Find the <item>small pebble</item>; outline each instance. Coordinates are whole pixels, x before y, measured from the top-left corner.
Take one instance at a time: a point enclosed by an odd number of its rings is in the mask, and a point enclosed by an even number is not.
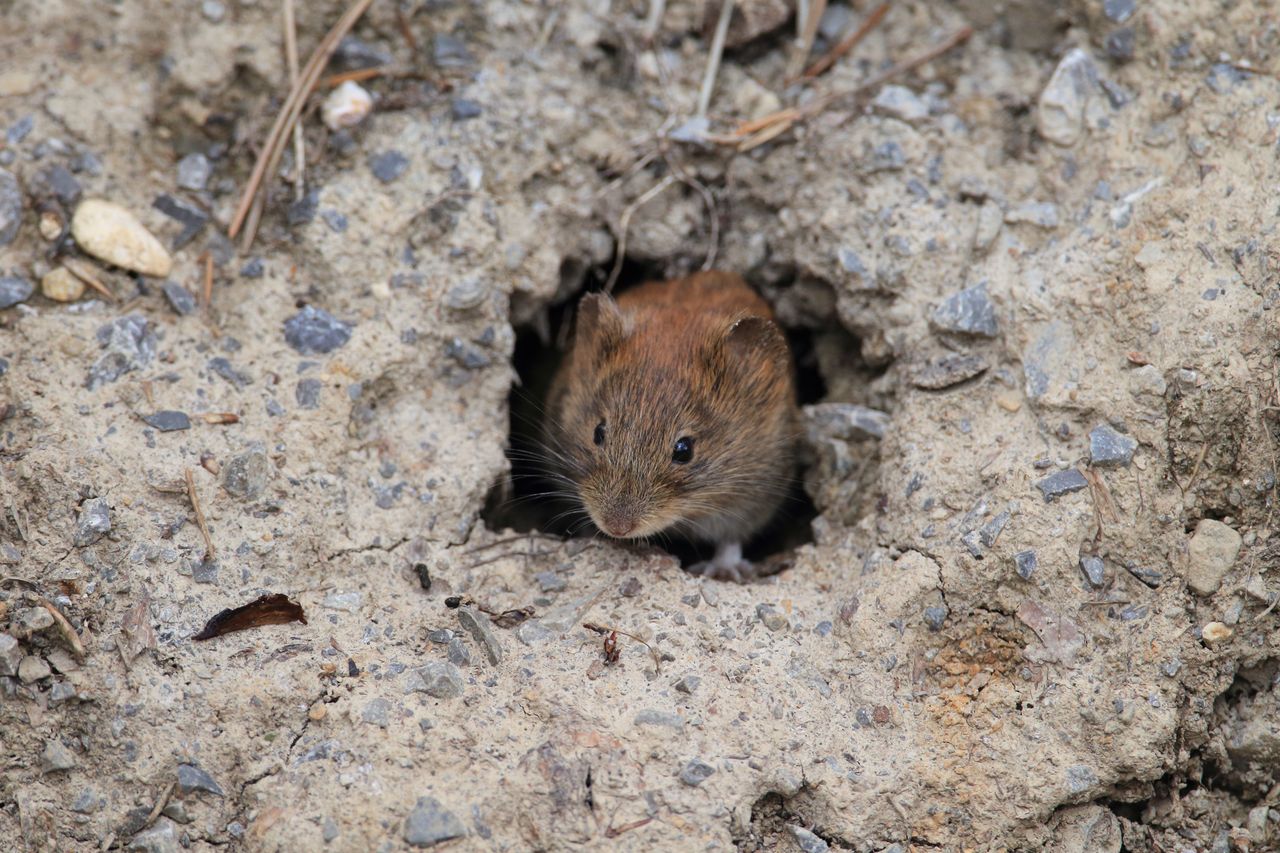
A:
[[[209,216],[201,209],[183,200],[167,194],[162,194],[153,201],[154,208],[182,225],[182,229],[172,240],[171,247],[175,252],[195,238],[209,221]]]
[[[422,797],[417,800],[415,807],[406,819],[404,827],[404,839],[412,847],[430,847],[450,840],[464,837],[466,833],[464,825],[453,813],[445,809],[435,797]]]
[[[41,279],[41,292],[45,297],[57,302],[66,303],[75,302],[82,297],[86,289],[86,284],[79,278],[64,267],[57,267],[44,275]]]
[[[384,729],[388,727],[391,704],[388,700],[382,697],[376,697],[365,706],[361,713],[361,721]]]
[[[775,632],[786,630],[791,626],[785,614],[771,604],[759,604],[756,609],[758,618],[770,631]]]
[[[171,280],[167,280],[162,285],[162,291],[173,310],[180,315],[189,315],[195,312],[198,306],[195,296],[183,286]]]
[[[998,325],[994,305],[991,301],[985,283],[959,291],[945,299],[935,310],[930,318],[932,324],[937,328],[944,331],[988,337],[995,337],[998,333]]]
[[[1035,550],[1025,550],[1014,554],[1016,572],[1025,580],[1030,580],[1037,568],[1037,556]]]
[[[265,270],[264,261],[260,258],[252,258],[241,267],[240,276],[251,279],[260,278],[264,275]]]
[[[1127,466],[1131,463],[1138,444],[1136,440],[1117,431],[1106,423],[1095,427],[1089,434],[1091,462],[1096,466]]]
[[[1219,588],[1223,579],[1233,566],[1242,546],[1242,536],[1229,526],[1215,519],[1202,519],[1197,524],[1195,531],[1188,544],[1187,585],[1196,593],[1203,596],[1213,595]]]
[[[35,284],[25,277],[12,275],[0,276],[0,310],[6,309],[25,301],[33,295],[35,288]]]
[[[1038,100],[1036,114],[1036,126],[1041,136],[1053,143],[1064,147],[1074,145],[1083,133],[1085,106],[1091,91],[1097,84],[1098,75],[1096,66],[1088,54],[1079,48],[1072,48],[1061,60]]]
[[[619,593],[622,597],[631,598],[638,596],[642,589],[642,585],[640,581],[633,576],[626,579],[619,587]]]
[[[1057,228],[1060,220],[1058,209],[1055,204],[1044,202],[1026,202],[1007,211],[1004,215],[1004,221],[1009,224],[1028,224],[1047,229]]]
[[[437,67],[450,69],[463,68],[473,63],[473,58],[465,43],[461,39],[445,33],[438,33],[435,37],[433,43],[433,61]]]
[[[460,637],[455,636],[449,643],[447,647],[447,655],[449,662],[456,666],[463,667],[470,666],[472,661],[469,649]]]
[[[1096,588],[1102,588],[1105,584],[1106,579],[1105,564],[1102,558],[1095,555],[1080,555],[1080,565],[1090,585]]]
[[[1136,5],[1136,0],[1104,0],[1103,5],[1103,11],[1107,18],[1116,23],[1122,23],[1129,19],[1134,13]]]
[[[910,381],[915,387],[926,390],[941,390],[958,384],[979,375],[987,370],[989,365],[985,358],[975,355],[951,353],[920,364],[913,368],[910,375]]]
[[[872,103],[872,108],[878,112],[908,122],[914,122],[929,117],[929,105],[911,90],[903,85],[883,85]]]
[[[0,633],[0,677],[14,677],[18,675],[18,669],[21,661],[24,656],[19,641],[9,633]]]
[[[18,679],[25,684],[32,684],[50,676],[52,672],[48,664],[43,658],[32,655],[24,656],[18,666]]]
[[[308,305],[285,322],[285,339],[290,346],[303,355],[326,354],[345,345],[350,340],[352,327],[322,309]]]
[[[890,424],[890,416],[884,412],[849,403],[820,403],[803,407],[803,413],[811,436],[819,438],[830,438],[846,441],[871,438],[883,439]]]
[[[489,619],[470,606],[458,607],[457,614],[459,622],[485,650],[487,658],[492,665],[497,666],[503,660],[503,653],[501,643],[495,632]]]
[[[220,797],[224,797],[225,793],[218,783],[205,771],[196,764],[183,763],[178,765],[177,776],[177,788],[182,793],[204,792]]]
[[[30,636],[51,627],[55,624],[52,614],[44,607],[21,608],[16,614],[17,625],[25,635]]]
[[[399,151],[391,150],[371,155],[368,160],[368,165],[371,171],[378,180],[385,184],[392,183],[402,176],[409,166],[409,159]]]
[[[80,203],[72,217],[71,230],[77,244],[83,251],[117,267],[150,276],[163,277],[168,275],[172,266],[171,257],[157,239],[127,210],[119,205],[100,199],[89,199]]]
[[[19,119],[11,126],[7,130],[5,136],[5,140],[8,146],[15,146],[22,142],[30,133],[34,127],[34,115],[28,114]]]
[[[699,758],[695,758],[686,763],[680,771],[679,776],[681,782],[692,787],[697,787],[709,778],[715,773],[715,769]]]
[[[68,169],[58,164],[40,169],[31,180],[31,189],[33,194],[41,196],[51,196],[68,208],[73,206],[80,200],[82,189],[80,184]]]
[[[634,724],[638,726],[652,726],[677,730],[684,730],[684,719],[677,714],[648,709],[638,712],[634,718]]]
[[[1206,642],[1215,643],[1227,640],[1235,633],[1231,627],[1219,621],[1214,621],[1206,624],[1202,630],[1202,637]]]
[[[52,740],[47,742],[42,754],[42,767],[45,772],[59,772],[71,770],[77,766],[78,761],[75,755],[58,740]]]
[[[323,385],[320,380],[312,378],[306,378],[298,381],[295,390],[295,398],[300,408],[310,410],[319,408],[319,400]]]
[[[694,675],[686,675],[675,683],[674,688],[679,692],[691,695],[695,693],[701,682],[701,678]]]
[[[829,849],[828,843],[807,829],[796,825],[789,825],[788,828],[797,845],[802,853],[828,853]]]
[[[372,96],[365,89],[353,81],[345,81],[327,96],[322,107],[322,121],[332,131],[357,125],[369,115],[373,106]]]
[[[177,164],[177,183],[180,188],[196,191],[203,191],[206,187],[212,172],[212,165],[205,155],[197,152],[186,155]]]
[[[74,544],[78,547],[84,547],[93,544],[112,529],[109,504],[105,498],[94,498],[85,501],[81,506],[74,537]]]
[[[256,500],[265,490],[271,471],[271,464],[265,448],[260,444],[255,443],[246,451],[232,458],[222,469],[222,484],[225,490],[234,497],[249,501]]]
[[[16,178],[12,173],[4,169],[0,169],[0,248],[6,246],[14,240],[22,221],[23,207],[23,194]]]
[[[433,697],[442,699],[455,698],[462,695],[465,687],[462,674],[452,663],[432,662],[411,672],[405,692],[424,692]]]
[[[1062,496],[1088,488],[1088,483],[1084,476],[1075,467],[1053,474],[1037,482],[1036,486],[1042,493],[1046,503],[1051,502]]]
[[[359,612],[363,602],[363,594],[358,591],[346,591],[334,590],[327,593],[322,602],[322,606],[328,609],[352,613]]]
[[[480,104],[476,101],[464,98],[454,98],[451,103],[451,112],[452,118],[456,121],[463,121],[473,119],[482,115],[483,110]]]
[[[171,410],[163,410],[143,418],[145,423],[161,432],[186,430],[190,428],[191,424],[188,416],[183,412]]]
[[[941,630],[945,622],[948,612],[947,607],[937,606],[932,606],[924,609],[923,613],[924,619],[930,630],[935,632]]]

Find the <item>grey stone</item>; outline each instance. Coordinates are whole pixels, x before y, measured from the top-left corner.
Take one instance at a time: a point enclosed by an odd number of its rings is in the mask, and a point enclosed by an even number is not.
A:
[[[948,608],[941,606],[931,606],[924,609],[923,614],[925,622],[931,631],[939,631],[943,627],[948,613]]]
[[[849,403],[821,403],[805,406],[803,410],[810,434],[812,439],[832,438],[845,441],[871,438],[880,439],[885,436],[890,422],[890,416],[884,412]]]
[[[191,425],[189,417],[183,412],[171,410],[163,410],[143,418],[145,423],[161,432],[188,430]]]
[[[1095,555],[1083,554],[1079,558],[1080,565],[1090,585],[1096,588],[1101,588],[1105,585],[1106,579],[1105,563],[1102,558]]]
[[[638,726],[652,726],[682,731],[684,727],[684,719],[677,714],[650,709],[646,709],[638,712],[634,718],[634,724]]]
[[[34,195],[54,198],[64,206],[73,207],[82,195],[82,189],[80,184],[68,169],[60,165],[54,165],[40,169],[31,180],[30,189]]]
[[[0,633],[0,677],[14,677],[18,675],[19,666],[23,657],[23,653],[19,641],[11,635],[6,633]]]
[[[42,767],[45,772],[60,772],[70,770],[77,766],[78,761],[74,753],[56,739],[47,742],[42,754]]]
[[[333,233],[342,233],[346,231],[349,223],[347,217],[339,211],[331,209],[326,209],[320,213],[321,218]]]
[[[28,636],[41,632],[53,626],[55,621],[51,613],[43,607],[23,608],[16,613],[16,620],[18,628]]]
[[[772,605],[768,604],[759,604],[756,609],[757,615],[759,619],[770,631],[774,632],[783,631],[789,628],[790,624],[785,614]]]
[[[1064,495],[1085,489],[1089,485],[1084,476],[1075,467],[1050,475],[1037,482],[1036,486],[1042,493],[1046,502],[1051,502]]]
[[[366,704],[361,715],[362,722],[374,725],[385,729],[389,724],[389,715],[391,704],[386,698],[376,697]]]
[[[99,806],[98,799],[95,791],[90,788],[84,788],[78,795],[71,807],[72,811],[82,814],[89,814],[97,810]]]
[[[239,389],[251,384],[251,377],[235,368],[227,358],[220,356],[216,356],[208,360],[207,366],[212,372],[229,382]]]
[[[1078,352],[1074,335],[1069,325],[1061,321],[1056,320],[1049,323],[1023,354],[1024,375],[1026,383],[1026,393],[1033,400],[1040,400],[1051,394],[1066,394],[1067,386],[1074,382]]]
[[[459,338],[454,338],[445,345],[445,354],[466,369],[473,370],[484,368],[492,363],[491,358],[481,350]]]
[[[1068,791],[1073,794],[1079,794],[1098,784],[1098,779],[1094,770],[1086,765],[1074,765],[1066,770]]]
[[[410,672],[405,692],[422,692],[439,699],[455,698],[462,695],[464,690],[464,681],[461,672],[452,663],[432,662]]]
[[[450,663],[462,667],[471,665],[471,658],[470,651],[460,637],[455,637],[448,642],[447,651],[447,656]]]
[[[105,351],[89,370],[86,385],[89,391],[114,381],[126,373],[144,368],[154,360],[156,353],[157,341],[147,320],[138,313],[119,318],[99,328],[95,336]]]
[[[352,70],[391,65],[394,61],[393,55],[383,48],[369,43],[353,35],[348,35],[341,40],[335,51],[333,60],[336,64]]]
[[[28,114],[19,119],[11,126],[6,130],[5,139],[8,146],[15,146],[22,142],[30,133],[34,127],[34,115]]]
[[[16,236],[22,220],[23,206],[23,195],[16,178],[12,173],[4,169],[0,169],[0,247],[4,247],[13,241]]]
[[[266,487],[271,470],[271,464],[264,445],[255,443],[244,452],[232,458],[222,470],[222,483],[225,490],[233,496],[245,500],[252,501],[261,496]]]
[[[402,176],[408,168],[410,160],[402,153],[395,149],[370,155],[368,159],[368,167],[373,174],[381,183],[388,184],[394,182]]]
[[[209,216],[198,207],[186,201],[168,194],[162,194],[153,201],[153,207],[178,222],[183,226],[179,233],[172,239],[171,248],[176,250],[181,248],[194,239],[209,221]]]
[[[973,238],[973,249],[977,252],[985,252],[991,248],[1003,227],[1004,214],[999,204],[989,199],[984,202],[979,210]]]
[[[112,529],[109,505],[105,498],[94,498],[85,501],[82,505],[74,536],[74,544],[78,547],[84,547],[93,544]]]
[[[1014,556],[1016,570],[1019,576],[1026,580],[1030,580],[1038,566],[1038,560],[1035,550],[1025,550],[1016,553]]]
[[[439,33],[434,37],[432,54],[435,65],[440,68],[463,68],[473,63],[474,59],[466,45],[460,38],[444,33]]]
[[[476,101],[469,99],[458,97],[452,100],[451,105],[451,112],[452,118],[456,121],[463,121],[479,117],[483,112],[482,106]]]
[[[1133,27],[1120,27],[1108,34],[1104,41],[1104,49],[1108,57],[1114,61],[1122,63],[1131,61],[1135,57],[1136,41],[1136,34]]]
[[[265,266],[262,259],[255,257],[246,262],[240,269],[240,276],[252,279],[261,278],[265,272]]]
[[[1250,74],[1228,63],[1214,63],[1206,77],[1206,83],[1211,90],[1218,94],[1226,94],[1238,84],[1250,79]]]
[[[1188,545],[1187,585],[1196,593],[1203,596],[1211,595],[1218,590],[1226,573],[1230,570],[1238,556],[1242,543],[1242,536],[1226,524],[1212,519],[1201,519]]]
[[[685,764],[679,773],[680,781],[689,786],[696,787],[716,773],[714,768],[699,758],[694,758]]]
[[[1150,395],[1163,398],[1167,390],[1167,383],[1156,366],[1147,364],[1130,371],[1130,392],[1135,396]]]
[[[1119,432],[1107,424],[1102,424],[1095,427],[1089,434],[1090,444],[1090,455],[1092,463],[1097,466],[1127,466],[1132,462],[1138,443],[1135,439]]]
[[[534,580],[538,583],[540,591],[545,593],[562,591],[566,588],[567,583],[563,577],[552,571],[535,573]]]
[[[1067,53],[1060,62],[1038,100],[1036,115],[1037,128],[1041,136],[1053,143],[1062,146],[1073,146],[1079,139],[1083,131],[1085,106],[1091,91],[1096,88],[1098,76],[1097,69],[1091,57],[1080,48],[1074,48]]]
[[[486,282],[477,276],[470,276],[452,285],[444,296],[444,303],[446,307],[454,311],[468,311],[480,307],[490,295],[490,289]]]
[[[1011,517],[1011,512],[1007,509],[998,513],[979,529],[979,540],[984,547],[990,548],[995,544]]]
[[[694,675],[685,675],[680,680],[675,683],[674,688],[679,692],[690,695],[696,692],[701,682],[701,677]]]
[[[998,334],[998,325],[994,305],[990,299],[986,284],[983,283],[960,291],[946,298],[934,311],[930,318],[933,325],[943,331],[994,337]]]
[[[320,194],[318,189],[311,189],[303,197],[292,202],[286,210],[286,221],[289,226],[294,227],[302,226],[314,220],[319,208]]]
[[[929,111],[928,104],[911,90],[903,86],[890,84],[882,87],[872,103],[872,108],[878,112],[908,122],[914,122],[928,117]]]
[[[919,364],[911,370],[910,381],[915,387],[926,390],[940,390],[960,383],[979,375],[987,370],[989,365],[985,358],[970,354],[951,353]]]
[[[180,188],[196,191],[204,190],[212,173],[212,165],[205,155],[197,152],[186,155],[177,163],[177,183]]]
[[[871,150],[866,158],[866,171],[870,173],[885,171],[896,171],[902,169],[906,164],[906,155],[898,141],[889,140],[878,145]]]
[[[204,792],[220,797],[224,797],[225,793],[218,783],[205,771],[197,765],[188,763],[178,764],[177,773],[178,790],[184,794],[196,792]]]
[[[32,655],[27,655],[20,660],[17,673],[19,680],[26,684],[32,684],[50,676],[52,672],[50,666],[43,658]]]
[[[194,313],[198,306],[195,296],[188,290],[177,282],[171,281],[165,281],[162,285],[162,291],[173,310],[180,315],[189,315]]]
[[[1135,0],[1104,0],[1103,5],[1103,10],[1106,17],[1110,20],[1116,23],[1122,23],[1129,19],[1134,13],[1135,9]]]
[[[57,681],[51,686],[48,696],[51,705],[57,705],[70,700],[77,698],[77,692],[75,686],[65,681]]]
[[[32,281],[24,277],[11,275],[9,276],[0,276],[0,310],[6,309],[25,301],[33,295],[36,286]]]
[[[788,828],[802,853],[828,853],[829,849],[828,843],[807,829],[797,825],[789,825]]]
[[[177,828],[171,820],[161,817],[152,827],[136,834],[129,843],[127,850],[143,853],[183,853],[184,849],[179,842]]]
[[[458,608],[457,615],[459,622],[483,648],[491,665],[497,666],[503,660],[503,653],[501,643],[493,629],[490,620],[470,606],[463,606]]]
[[[410,845],[416,847],[428,847],[465,836],[466,831],[461,821],[451,812],[445,809],[435,797],[422,797],[417,800],[414,808],[405,821],[404,832],[405,841]]]
[[[193,818],[187,810],[184,802],[180,799],[172,799],[164,808],[161,813],[177,823],[182,824],[187,824],[192,822]]]
[[[295,398],[300,408],[308,410],[318,409],[320,394],[324,386],[320,380],[312,378],[300,379],[295,388]]]
[[[526,646],[533,646],[549,640],[556,634],[538,619],[530,619],[520,624],[516,629],[517,639]]]
[[[322,838],[325,843],[329,843],[336,839],[340,834],[338,825],[331,817],[327,816],[323,819],[322,828]]]
[[[326,354],[345,345],[350,340],[352,327],[322,309],[307,305],[284,323],[287,344],[303,355]]]
[[[1028,224],[1047,229],[1057,228],[1060,221],[1059,211],[1056,204],[1045,202],[1025,202],[1005,212],[1004,221],[1009,224]]]
[[[360,611],[363,601],[363,594],[358,591],[343,591],[336,590],[328,592],[322,602],[322,607],[343,612],[355,613]]]

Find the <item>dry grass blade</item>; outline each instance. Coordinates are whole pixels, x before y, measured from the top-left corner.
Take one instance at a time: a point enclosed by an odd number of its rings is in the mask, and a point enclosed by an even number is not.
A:
[[[204,266],[203,281],[201,295],[201,307],[206,311],[211,304],[213,280],[213,258],[211,252],[206,251],[203,255],[202,260]]]
[[[801,76],[806,79],[812,79],[824,73],[829,69],[870,33],[884,18],[891,6],[891,2],[885,2],[871,12],[863,23],[838,43],[826,54],[805,70]]]
[[[346,35],[371,4],[373,0],[355,0],[350,7],[317,46],[300,74],[297,85],[292,87],[270,131],[252,171],[228,231],[228,236],[233,238],[240,232],[256,203],[260,204],[260,194],[265,176],[274,171],[282,154],[285,139],[292,130],[300,116],[306,100],[341,39]],[[245,244],[251,243],[260,214],[254,217],[254,226],[246,232]]]
[[[813,47],[821,21],[827,6],[826,0],[812,0],[808,3],[802,3],[798,8],[797,20],[798,34],[797,43],[788,62],[785,77],[788,82],[794,81]],[[803,15],[799,14],[800,9],[804,11]]]
[[[195,514],[198,526],[206,545],[205,561],[210,561],[214,559],[216,553],[197,494],[192,469],[187,468],[185,474],[187,489],[187,493]]]
[[[86,651],[82,641],[74,628],[67,619],[55,605],[42,595],[40,595],[40,604],[53,617],[61,635],[71,649],[72,653],[78,660],[83,661],[86,656]]]
[[[68,257],[63,259],[63,266],[77,278],[106,297],[110,302],[116,302],[118,297],[102,282],[97,278],[91,266],[77,259]]]
[[[735,0],[722,0],[720,14],[709,52],[707,65],[699,95],[696,115],[701,117],[707,114],[722,56],[735,3]]]
[[[618,245],[613,266],[603,289],[604,294],[610,294],[620,274],[625,257],[628,230],[630,221],[636,209],[651,200],[679,179],[673,175],[669,175],[648,190],[627,206],[620,218],[619,224]]]
[[[298,83],[299,71],[298,55],[296,39],[296,26],[293,0],[283,0],[283,22],[286,59],[291,87],[296,87]],[[295,188],[295,198],[301,200],[304,194],[305,176],[305,143],[301,125],[295,124],[293,130],[293,136],[295,155],[295,171],[293,177]]]

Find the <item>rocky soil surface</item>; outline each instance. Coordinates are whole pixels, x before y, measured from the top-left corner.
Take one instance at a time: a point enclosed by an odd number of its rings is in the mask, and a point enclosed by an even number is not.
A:
[[[794,3],[741,0],[704,120],[695,117],[718,3],[672,2],[654,26],[648,2],[375,2],[339,48],[302,117],[305,170],[288,144],[251,247],[226,231],[289,84],[279,4],[250,0],[100,4],[13,0],[0,33],[0,833],[24,850],[842,850],[1254,851],[1280,848],[1280,546],[1275,509],[1280,397],[1276,328],[1280,22],[1270,4],[1171,0],[901,2],[825,75],[796,84]],[[742,273],[768,297],[801,346],[808,392],[805,485],[817,518],[789,523],[806,544],[773,555],[777,573],[744,586],[693,577],[663,550],[508,530],[509,400],[533,367],[514,354],[553,349],[563,304],[611,277],[676,274],[710,263]],[[197,640],[210,617],[268,595],[286,595],[306,617]],[[875,4],[831,2],[817,29],[816,58],[865,20]],[[345,7],[297,3],[297,39],[304,61]],[[974,35],[937,58],[859,86],[968,28]],[[801,117],[756,136],[742,126],[794,105]]]

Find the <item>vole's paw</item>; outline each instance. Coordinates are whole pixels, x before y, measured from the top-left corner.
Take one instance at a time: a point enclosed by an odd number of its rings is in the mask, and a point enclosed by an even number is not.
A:
[[[759,575],[759,567],[742,557],[740,543],[720,543],[714,557],[710,560],[697,563],[687,569],[690,573],[718,580],[731,580],[738,583],[745,583],[754,579]]]

